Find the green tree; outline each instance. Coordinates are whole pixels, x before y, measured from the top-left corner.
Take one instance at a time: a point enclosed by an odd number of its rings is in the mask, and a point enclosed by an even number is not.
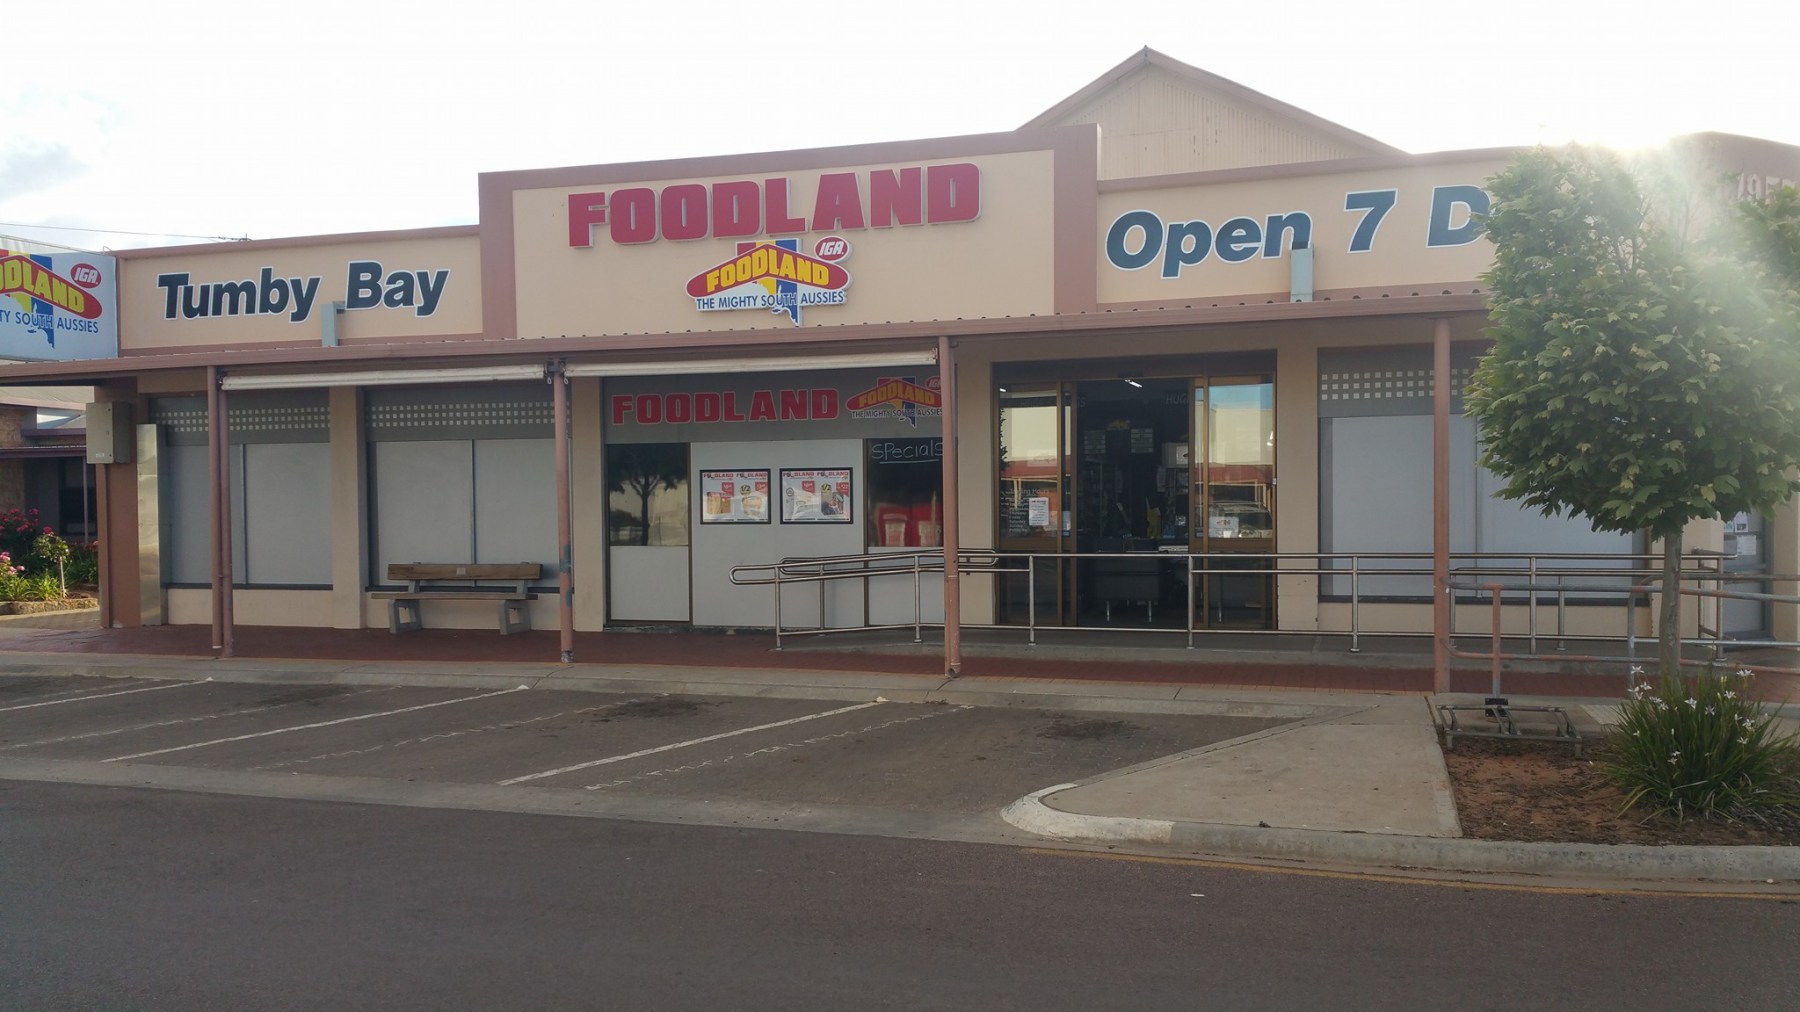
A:
[[[1484,225],[1497,253],[1487,280],[1493,347],[1476,371],[1465,398],[1484,445],[1483,463],[1507,481],[1500,494],[1551,514],[1580,515],[1602,531],[1645,532],[1663,541],[1663,586],[1677,588],[1683,526],[1692,519],[1768,510],[1800,488],[1789,467],[1800,460],[1800,303],[1794,278],[1796,205],[1790,193],[1762,205],[1732,206],[1723,188],[1661,164],[1632,169],[1613,155],[1592,149],[1539,150],[1524,152],[1488,184],[1494,203]],[[1667,675],[1679,664],[1679,595],[1665,592],[1659,612],[1660,666]]]

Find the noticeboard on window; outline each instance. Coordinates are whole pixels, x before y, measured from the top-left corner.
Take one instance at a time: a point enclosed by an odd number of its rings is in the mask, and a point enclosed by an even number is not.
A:
[[[702,498],[702,524],[757,523],[770,523],[769,497],[770,489],[770,472],[766,469],[748,470],[700,470],[699,475]]]
[[[782,469],[780,473],[781,495],[781,518],[783,523],[853,523],[852,468],[815,468],[811,469]]]

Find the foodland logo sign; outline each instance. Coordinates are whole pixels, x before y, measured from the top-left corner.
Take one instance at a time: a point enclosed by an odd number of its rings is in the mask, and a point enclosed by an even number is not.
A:
[[[757,310],[781,314],[799,326],[806,306],[844,305],[850,276],[840,265],[853,249],[846,232],[969,222],[979,218],[981,209],[981,170],[974,162],[822,173],[809,193],[788,177],[677,184],[659,188],[641,186],[567,194],[568,246],[592,249],[601,235],[620,247],[668,240],[736,239],[736,254],[691,277],[685,289],[698,311]],[[825,233],[818,241],[796,237],[806,233]]]
[[[874,386],[848,398],[845,403],[846,410],[854,416],[862,418],[902,418],[911,426],[916,427],[918,415],[942,415],[942,401],[939,376],[931,376],[921,385],[914,376],[898,377],[878,377]]]
[[[0,249],[0,358],[61,361],[118,357],[116,262],[112,257],[83,252],[35,253]]]
[[[810,254],[800,252],[799,239],[779,239],[737,243],[737,255],[692,277],[686,287],[698,311],[759,310],[785,315],[797,326],[801,324],[803,311],[807,306],[844,305],[851,276],[840,264],[851,252],[850,242],[842,237],[829,236],[814,243]]]

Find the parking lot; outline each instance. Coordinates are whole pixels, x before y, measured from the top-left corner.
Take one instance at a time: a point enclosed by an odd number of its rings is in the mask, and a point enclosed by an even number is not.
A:
[[[639,801],[874,807],[892,811],[956,816],[991,812],[1036,789],[1082,779],[1257,731],[1283,722],[1250,717],[1088,712],[875,701],[605,693],[527,688],[483,689],[178,681],[136,678],[0,676],[0,757],[126,767],[148,774],[173,768],[248,774],[293,774],[401,784],[542,788]]]

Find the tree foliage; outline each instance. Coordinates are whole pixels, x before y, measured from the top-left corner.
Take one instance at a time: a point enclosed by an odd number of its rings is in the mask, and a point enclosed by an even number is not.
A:
[[[1604,151],[1575,148],[1524,152],[1488,184],[1494,203],[1484,225],[1497,253],[1487,276],[1493,348],[1476,370],[1465,399],[1484,444],[1483,463],[1507,482],[1500,494],[1551,514],[1579,514],[1601,530],[1651,533],[1678,557],[1682,527],[1692,519],[1766,511],[1800,488],[1789,470],[1800,458],[1800,295],[1796,294],[1795,265],[1800,259],[1800,205],[1789,191],[1764,204],[1732,206],[1722,188],[1673,170],[1637,171]]]
[[[1487,275],[1494,347],[1478,368],[1467,397],[1486,449],[1484,463],[1507,479],[1502,494],[1550,513],[1579,513],[1601,530],[1676,535],[1690,519],[1768,509],[1800,486],[1786,472],[1800,457],[1800,342],[1794,303],[1775,283],[1763,252],[1743,244],[1702,244],[1670,229],[1629,168],[1603,152],[1536,150],[1524,154],[1489,184],[1495,201],[1485,226],[1497,249],[1494,267]]]

